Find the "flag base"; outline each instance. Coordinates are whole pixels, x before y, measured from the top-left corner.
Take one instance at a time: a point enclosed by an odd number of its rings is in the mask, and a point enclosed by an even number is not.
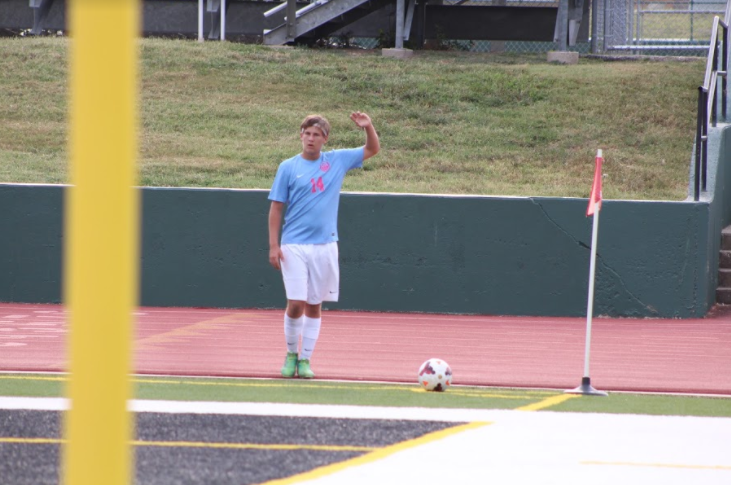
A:
[[[608,393],[601,391],[597,390],[591,386],[590,377],[583,377],[582,381],[580,386],[574,389],[566,390],[565,393],[572,394],[579,394],[593,396],[601,396],[605,397],[608,396]]]

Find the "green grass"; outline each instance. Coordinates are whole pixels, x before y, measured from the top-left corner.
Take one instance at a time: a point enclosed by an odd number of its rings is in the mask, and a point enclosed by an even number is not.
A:
[[[417,385],[321,381],[155,377],[137,376],[134,380],[134,396],[139,399],[195,401],[258,402],[411,407],[482,409],[516,409],[545,402],[549,398],[564,396],[561,391],[456,386],[443,393],[426,392]],[[607,398],[578,396],[543,408],[553,411],[564,411],[627,414],[714,416],[731,417],[731,399],[724,397],[707,397],[618,393],[611,393]],[[64,395],[66,377],[61,375],[0,374],[0,396],[59,397]]]
[[[566,401],[551,408],[552,411],[592,412],[598,413],[663,415],[727,417],[731,416],[731,398],[725,397],[706,397],[648,394],[610,393],[608,398],[586,398]]]
[[[577,66],[547,65],[544,55],[503,55],[454,52],[421,52],[409,62],[383,58],[378,52],[271,48],[231,43],[144,39],[139,42],[141,57],[140,143],[139,170],[140,186],[269,188],[280,161],[300,151],[297,129],[303,116],[316,111],[328,117],[333,125],[329,148],[358,146],[364,138],[347,117],[353,109],[370,113],[381,137],[383,152],[346,178],[344,190],[358,191],[588,197],[593,173],[593,159],[598,147],[606,154],[604,198],[679,200],[685,199],[694,134],[697,88],[702,81],[705,65],[702,59],[689,62],[608,62],[583,58]],[[3,66],[0,75],[0,182],[27,183],[67,183],[67,64],[71,42],[68,38],[0,38]]]
[[[692,16],[688,14],[683,14],[655,13],[651,11],[646,11],[643,15],[638,18],[639,25],[635,26],[636,32],[639,32],[639,37],[645,40],[658,39],[671,39],[709,42],[711,37],[713,21],[714,17],[720,15],[715,13],[694,13]],[[724,14],[720,14],[721,19]]]

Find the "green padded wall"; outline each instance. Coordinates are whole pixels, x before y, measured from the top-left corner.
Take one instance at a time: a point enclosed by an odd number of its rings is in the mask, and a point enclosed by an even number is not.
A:
[[[370,310],[481,313],[505,315],[549,315],[580,316],[586,314],[591,233],[591,219],[585,217],[586,199],[385,196],[381,195],[345,195],[341,208],[342,301],[337,307]],[[605,201],[600,217],[595,304],[595,315],[687,317],[705,314],[708,304],[698,296],[698,282],[704,277],[703,229],[707,224],[707,204],[660,202],[654,203]]]
[[[341,301],[326,308],[380,311],[466,313],[510,315],[582,316],[586,313],[591,219],[585,217],[586,199],[400,195],[344,193],[340,209]],[[283,308],[285,298],[279,273],[268,266],[267,219],[269,204],[266,190],[176,189],[146,188],[142,190],[143,201],[140,302],[145,306],[237,307]],[[715,269],[708,266],[715,256],[708,202],[653,202],[605,201],[600,217],[595,304],[595,315],[693,318],[704,315],[713,304],[712,280]],[[0,228],[0,302],[59,302],[61,297],[61,263],[63,186],[0,185]]]
[[[11,185],[0,184],[0,301],[9,302],[58,303],[61,299],[63,200],[63,186],[47,185],[43,186]]]

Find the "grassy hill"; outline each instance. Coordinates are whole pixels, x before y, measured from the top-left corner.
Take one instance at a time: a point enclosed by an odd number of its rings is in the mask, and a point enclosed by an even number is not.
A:
[[[303,116],[315,112],[325,115],[333,125],[329,148],[362,145],[363,135],[347,117],[352,110],[369,112],[381,137],[382,153],[346,178],[343,190],[362,191],[588,197],[596,150],[602,147],[606,159],[604,198],[682,200],[686,197],[694,133],[697,89],[705,69],[704,61],[622,62],[582,59],[577,66],[548,65],[543,54],[526,56],[424,51],[408,62],[383,58],[379,51],[304,49],[281,49],[231,43],[141,39],[141,122],[140,185],[252,188],[269,188],[279,162],[300,151],[298,128]],[[0,38],[3,66],[0,75],[0,182],[66,183],[67,179],[67,63],[71,42],[68,38]]]

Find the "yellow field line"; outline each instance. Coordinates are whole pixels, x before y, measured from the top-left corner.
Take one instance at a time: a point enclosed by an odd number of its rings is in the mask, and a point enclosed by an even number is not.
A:
[[[148,384],[182,385],[203,386],[219,386],[265,388],[298,388],[321,389],[346,389],[353,390],[355,387],[342,385],[321,383],[315,384],[303,384],[293,382],[281,383],[273,382],[269,383],[265,382],[237,382],[215,381],[193,381],[175,380],[153,379],[138,378],[133,382]],[[412,390],[405,386],[389,386],[377,386],[359,387],[356,389],[377,390]]]
[[[542,395],[522,394],[503,394],[487,392],[474,392],[457,390],[454,388],[450,388],[449,394],[463,397],[482,398],[507,399],[510,400],[530,400],[542,397]],[[420,389],[411,389],[412,391],[419,392],[425,392]]]
[[[57,377],[35,376],[20,376],[0,375],[0,380],[30,380],[53,381],[60,381],[64,382],[68,380],[66,377]]]
[[[182,385],[214,386],[250,387],[273,388],[300,388],[336,390],[340,389],[347,390],[403,391],[416,392],[422,393],[426,391],[415,386],[399,386],[395,385],[371,386],[353,386],[323,383],[313,384],[302,384],[270,382],[242,382],[198,381],[185,381],[150,379],[134,379],[134,383]],[[502,393],[493,393],[488,391],[451,388],[448,394],[472,397],[491,397],[509,399],[530,399],[537,396],[544,396],[548,392],[537,391],[533,392],[529,391],[514,395],[510,395]]]
[[[349,460],[325,466],[303,473],[282,479],[278,479],[262,483],[261,485],[288,485],[318,478],[332,474],[342,470],[374,462],[385,458],[395,453],[429,443],[472,429],[492,424],[485,422],[476,422],[445,429],[424,435],[418,438],[401,442]]]
[[[573,398],[578,397],[578,395],[568,394],[562,394],[560,395],[553,396],[539,402],[531,404],[517,408],[517,410],[526,411],[535,411],[543,409],[554,406],[561,403]]]
[[[196,442],[170,442],[148,441],[132,441],[131,444],[137,446],[168,447],[214,448],[215,449],[246,449],[287,451],[294,450],[328,451],[335,452],[370,452],[379,449],[374,447],[356,446],[341,446],[319,445],[295,444],[264,444],[242,443],[218,443]]]
[[[214,381],[192,381],[163,379],[133,378],[133,382],[138,384],[169,385],[175,385],[237,387],[266,388],[291,388],[341,390],[394,391],[403,391],[423,393],[423,389],[413,386],[384,385],[380,386],[353,386],[323,383],[313,384],[266,382],[236,382]],[[505,399],[531,399],[547,395],[547,391],[524,391],[514,395],[485,391],[478,389],[467,389],[451,388],[448,394],[466,397]],[[66,377],[26,376],[20,376],[0,375],[0,379],[17,380],[66,381]]]
[[[151,441],[133,440],[128,443],[134,446],[161,447],[190,448],[227,449],[244,449],[285,451],[300,450],[340,452],[371,452],[378,449],[377,447],[355,446],[316,445],[302,444],[266,444],[244,443],[197,442],[176,441],[174,442],[160,441]],[[0,437],[0,443],[15,444],[65,444],[67,440],[55,438],[22,438]]]
[[[231,382],[191,381],[158,380],[154,379],[135,379],[134,383],[155,384],[184,385],[199,386],[219,386],[265,388],[292,388],[334,390],[402,391],[424,393],[425,391],[415,385],[410,387],[389,385],[379,386],[354,386],[322,384],[262,383],[258,382],[254,383],[249,382],[241,383]],[[459,390],[455,388],[450,388],[449,395],[458,395],[468,397],[487,397],[509,399],[530,399],[536,396],[546,395],[545,394],[531,393],[524,393],[513,395],[494,393],[477,390]]]
[[[20,438],[4,437],[0,437],[0,443],[11,444],[60,444],[65,443],[68,441],[56,438]]]
[[[586,465],[599,465],[622,466],[645,467],[671,468],[682,469],[694,469],[717,470],[731,471],[731,466],[719,465],[695,465],[673,464],[651,463],[620,462],[586,461],[581,462],[581,464]]]

